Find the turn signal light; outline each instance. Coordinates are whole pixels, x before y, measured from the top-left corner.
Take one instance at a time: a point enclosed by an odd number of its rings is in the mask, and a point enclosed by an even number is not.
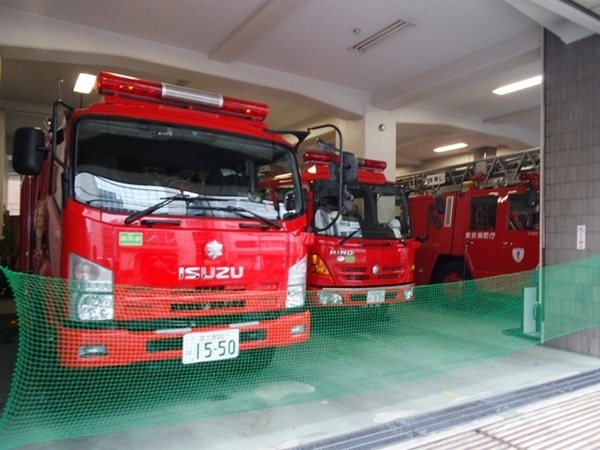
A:
[[[329,270],[323,260],[315,253],[311,253],[309,260],[309,271],[314,274],[327,276],[331,275]]]

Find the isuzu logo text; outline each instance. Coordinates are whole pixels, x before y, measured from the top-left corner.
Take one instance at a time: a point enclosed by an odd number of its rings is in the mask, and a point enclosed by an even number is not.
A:
[[[221,280],[226,279],[241,279],[244,274],[244,267],[222,266],[218,266],[216,267],[179,267],[178,272],[179,280],[208,280],[217,279]]]

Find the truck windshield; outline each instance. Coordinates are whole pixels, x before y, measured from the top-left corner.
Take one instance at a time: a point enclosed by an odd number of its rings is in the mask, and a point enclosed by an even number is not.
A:
[[[74,149],[74,198],[92,207],[111,212],[124,213],[130,217],[136,213],[181,216],[236,218],[244,217],[264,221],[289,219],[302,213],[303,204],[295,157],[290,148],[273,142],[207,130],[133,120],[95,117],[81,119],[76,125],[76,137]],[[279,193],[261,188],[260,180],[274,173],[291,175],[292,181],[283,198],[278,198]]]
[[[346,187],[341,208],[339,202],[339,187],[336,183],[326,182],[314,182],[314,226],[318,234],[354,239],[362,238],[377,239],[403,239],[411,237],[412,232],[409,212],[406,195],[403,190],[391,185],[371,185],[363,184]]]

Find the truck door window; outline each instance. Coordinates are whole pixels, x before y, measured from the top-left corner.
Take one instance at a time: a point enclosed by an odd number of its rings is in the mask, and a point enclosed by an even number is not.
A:
[[[506,221],[508,230],[537,230],[539,223],[539,206],[532,207],[528,206],[525,198],[525,194],[511,194],[509,197],[508,220]]]
[[[474,197],[471,199],[471,203],[469,223],[469,230],[494,230],[496,226],[497,206],[497,196],[486,196],[484,197]]]

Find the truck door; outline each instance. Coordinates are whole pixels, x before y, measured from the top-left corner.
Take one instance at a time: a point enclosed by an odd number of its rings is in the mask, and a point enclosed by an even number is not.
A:
[[[498,264],[498,274],[506,274],[534,269],[537,265],[539,258],[539,232],[538,228],[539,212],[538,206],[527,206],[524,193],[511,192],[508,196],[508,201],[504,202],[503,208],[499,213],[502,217],[498,222],[498,252],[497,256]]]
[[[495,275],[497,268],[497,237],[496,228],[498,204],[498,195],[495,193],[486,195],[473,196],[470,201],[470,206],[467,230],[465,233],[465,258],[473,278],[481,278]]]

